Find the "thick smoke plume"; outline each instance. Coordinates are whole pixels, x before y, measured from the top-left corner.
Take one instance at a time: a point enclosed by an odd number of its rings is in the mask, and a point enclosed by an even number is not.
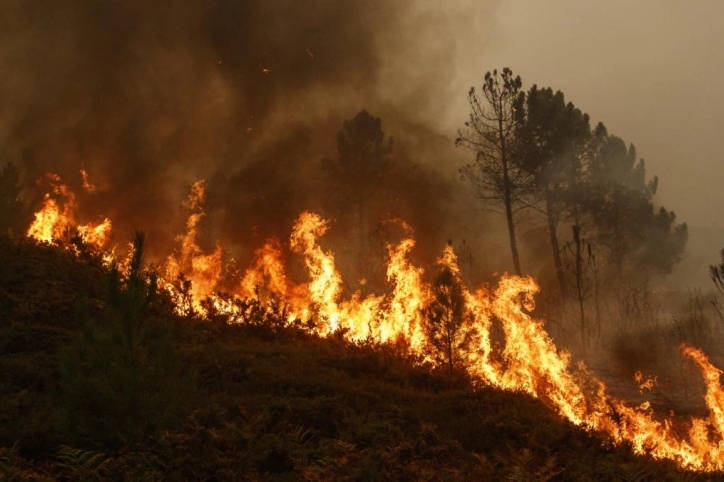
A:
[[[133,228],[147,229],[152,253],[163,256],[184,224],[180,204],[194,180],[208,179],[208,214],[203,223],[208,241],[240,246],[247,255],[269,235],[287,236],[293,218],[303,209],[329,210],[327,194],[332,187],[321,167],[321,157],[334,155],[334,140],[343,120],[364,109],[382,118],[384,133],[395,138],[395,171],[380,189],[395,192],[383,199],[397,201],[373,210],[376,216],[405,217],[422,238],[431,235],[430,252],[438,252],[447,237],[459,234],[454,221],[464,216],[448,210],[462,187],[454,174],[467,153],[455,152],[449,139],[465,116],[464,95],[471,78],[459,83],[464,59],[482,48],[494,9],[464,1],[441,7],[435,2],[328,0],[301,2],[293,0],[158,0],[73,0],[68,2],[4,0],[0,27],[4,33],[0,46],[0,152],[22,168],[25,199],[38,203],[42,193],[33,181],[47,172],[56,172],[80,193],[82,165],[98,189],[79,200],[80,215],[92,221],[102,216],[113,218],[117,241],[127,240]]]

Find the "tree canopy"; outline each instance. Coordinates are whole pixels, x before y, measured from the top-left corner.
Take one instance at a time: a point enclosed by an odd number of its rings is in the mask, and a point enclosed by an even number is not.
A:
[[[367,200],[374,191],[377,183],[382,175],[389,167],[393,148],[393,139],[386,137],[383,131],[380,118],[373,116],[365,110],[361,110],[354,118],[343,121],[342,129],[337,134],[336,142],[337,146],[335,159],[323,158],[323,166],[330,174],[333,180],[342,188],[342,201],[352,206],[355,211],[358,222],[358,233],[360,241],[360,251],[363,247],[365,231],[365,213]]]
[[[677,224],[675,213],[655,204],[654,199],[658,185],[658,177],[647,179],[644,159],[639,159],[634,146],[609,133],[602,122],[591,128],[589,115],[565,100],[563,92],[535,85],[523,92],[520,77],[515,77],[507,67],[500,74],[496,71],[486,73],[481,97],[472,88],[469,93],[470,117],[456,142],[475,151],[475,162],[464,167],[461,172],[464,178],[472,182],[478,194],[495,206],[505,207],[510,245],[516,271],[521,272],[515,228],[515,212],[521,219],[539,212],[545,217],[556,277],[562,292],[567,291],[559,235],[561,222],[573,226],[586,238],[592,250],[602,253],[601,259],[620,273],[624,268],[644,276],[669,273],[681,257],[688,237],[687,224]]]

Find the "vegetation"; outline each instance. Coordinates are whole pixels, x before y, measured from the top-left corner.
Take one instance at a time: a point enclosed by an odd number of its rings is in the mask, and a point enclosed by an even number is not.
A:
[[[432,286],[433,301],[422,310],[423,318],[423,325],[428,343],[427,353],[429,357],[441,366],[446,366],[450,375],[457,369],[465,369],[463,363],[471,349],[476,338],[476,334],[466,309],[461,280],[450,268],[445,267],[436,277]]]
[[[381,120],[362,109],[354,118],[344,121],[342,128],[337,135],[337,159],[323,159],[323,166],[338,185],[342,187],[343,203],[348,206],[351,211],[356,213],[358,225],[359,247],[360,253],[364,250],[366,207],[369,198],[373,193],[381,175],[389,168],[393,146],[393,138],[386,138],[381,126]]]
[[[484,199],[503,206],[508,229],[509,241],[515,274],[522,275],[515,228],[515,212],[520,206],[522,192],[526,189],[528,182],[527,175],[515,153],[514,147],[515,137],[514,108],[522,83],[519,76],[515,76],[508,67],[499,74],[497,70],[486,73],[482,89],[482,99],[473,87],[469,92],[470,118],[465,124],[465,129],[460,131],[456,144],[464,146],[474,151],[476,155],[475,162],[462,168],[461,174],[473,184],[477,195]]]
[[[153,277],[141,267],[142,244],[138,238],[129,276],[123,280],[93,257],[81,258],[64,249],[1,238],[0,243],[0,282],[3,307],[0,384],[0,479],[9,480],[603,480],[711,480],[677,470],[672,464],[632,456],[625,447],[616,447],[565,422],[541,402],[522,395],[472,385],[470,380],[429,371],[393,346],[352,345],[339,338],[319,339],[308,334],[302,326],[269,326],[252,317],[247,325],[175,316],[163,294],[153,289]],[[458,321],[453,278],[444,271],[438,276],[439,306],[449,308],[447,320]],[[266,310],[257,310],[258,316],[270,316]],[[253,313],[254,301],[245,305]]]
[[[513,107],[515,123],[515,144],[522,169],[531,175],[527,192],[531,205],[539,208],[545,216],[553,256],[555,273],[561,290],[564,294],[567,290],[564,274],[558,230],[561,221],[571,221],[576,227],[581,225],[580,205],[583,197],[583,171],[591,136],[588,115],[583,113],[571,103],[565,104],[563,92],[553,93],[552,88],[538,89],[535,85],[526,93],[519,95]]]
[[[137,438],[159,432],[184,398],[182,386],[193,381],[188,377],[181,382],[174,353],[163,319],[150,316],[149,309],[157,290],[155,274],[143,271],[143,233],[137,232],[134,239],[132,256],[126,274],[122,277],[116,265],[110,269],[107,306],[101,320],[93,320],[82,306],[79,312],[80,333],[61,354],[60,373],[62,387],[58,402],[58,427],[73,442],[92,440],[112,448],[133,443]]]
[[[475,163],[462,168],[462,175],[471,181],[481,197],[503,203],[505,211],[515,272],[520,274],[520,264],[515,233],[514,212],[521,221],[537,211],[545,216],[553,257],[553,266],[562,294],[567,292],[559,230],[561,223],[577,227],[577,232],[589,240],[593,249],[601,254],[602,265],[609,265],[619,276],[623,274],[645,278],[651,275],[669,273],[684,251],[688,235],[686,224],[677,224],[674,212],[654,205],[653,200],[658,184],[658,177],[647,180],[644,160],[638,160],[635,147],[610,134],[602,123],[591,129],[588,116],[565,99],[563,93],[534,85],[527,92],[521,91],[522,81],[506,68],[499,75],[497,70],[486,74],[481,99],[472,88],[469,94],[470,118],[456,143],[476,152]]]

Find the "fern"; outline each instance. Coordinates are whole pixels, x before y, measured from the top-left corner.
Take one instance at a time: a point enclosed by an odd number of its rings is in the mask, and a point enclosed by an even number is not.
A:
[[[311,428],[305,428],[300,425],[287,434],[288,439],[297,445],[302,446],[308,443],[313,436],[313,432]]]
[[[18,481],[51,482],[57,479],[48,477],[43,473],[38,471],[32,467],[32,462],[25,459],[19,455],[18,441],[11,447],[0,447],[0,480],[9,482]]]
[[[626,464],[621,466],[621,469],[619,473],[620,480],[623,482],[642,482],[651,481],[656,479],[651,470],[642,465],[632,465]]]
[[[103,480],[104,476],[109,472],[108,466],[112,459],[107,457],[105,454],[64,445],[60,445],[56,457],[59,462],[56,464],[60,469],[69,474],[72,479],[87,480]]]
[[[18,478],[21,472],[23,459],[18,455],[18,444],[17,442],[11,447],[0,447],[0,474],[3,480],[13,480],[14,478]]]
[[[506,480],[513,482],[528,482],[533,481],[542,482],[546,482],[552,479],[562,471],[558,467],[558,462],[555,455],[550,455],[542,461],[529,449],[523,448],[522,450],[516,451],[511,451],[510,455],[506,457],[499,454],[496,457],[497,461],[505,467],[509,467]]]

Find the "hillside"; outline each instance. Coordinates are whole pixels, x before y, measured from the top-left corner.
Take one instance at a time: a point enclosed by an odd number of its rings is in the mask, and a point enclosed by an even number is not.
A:
[[[113,360],[125,360],[123,344],[110,329],[115,313],[123,315],[123,289],[113,288],[109,271],[92,254],[75,255],[62,248],[0,239],[0,404],[0,477],[4,480],[666,480],[719,480],[719,476],[681,472],[671,463],[636,456],[566,422],[546,405],[526,395],[495,390],[461,376],[453,377],[433,371],[405,355],[404,347],[352,344],[337,336],[322,339],[308,334],[302,327],[274,328],[274,318],[280,316],[248,301],[246,306],[256,324],[230,325],[174,315],[168,298],[155,295],[143,308],[131,354],[143,353],[129,365],[117,366]]]

